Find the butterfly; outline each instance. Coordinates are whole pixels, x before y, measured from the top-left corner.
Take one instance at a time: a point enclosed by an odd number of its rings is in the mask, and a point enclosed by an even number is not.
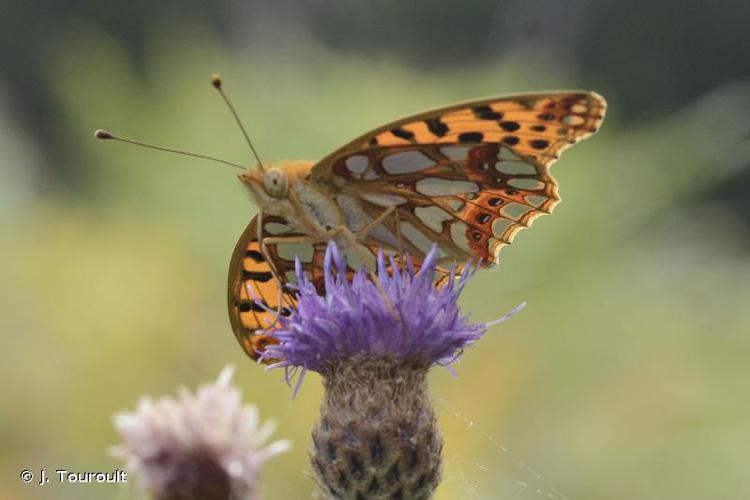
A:
[[[379,248],[393,255],[412,255],[417,265],[436,242],[441,263],[476,261],[490,267],[498,262],[499,251],[539,216],[550,213],[560,200],[557,184],[549,169],[565,149],[596,132],[604,119],[606,102],[598,93],[587,91],[563,91],[514,95],[471,101],[424,112],[389,123],[357,138],[317,162],[299,161],[260,165],[239,175],[259,210],[236,244],[230,263],[228,283],[228,312],[234,333],[248,356],[258,360],[267,344],[275,342],[271,333],[280,316],[290,316],[296,305],[295,292],[289,285],[295,281],[295,258],[299,258],[302,265],[322,293],[324,252],[328,241],[334,240],[345,250],[351,269],[373,265]]]

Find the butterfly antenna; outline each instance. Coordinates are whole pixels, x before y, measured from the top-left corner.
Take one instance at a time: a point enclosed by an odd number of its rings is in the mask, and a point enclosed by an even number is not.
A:
[[[232,114],[244,137],[254,156],[257,161],[261,171],[265,171],[265,168],[254,146],[251,141],[247,132],[240,119],[238,114],[228,98],[222,87],[222,80],[220,74],[213,74],[211,77],[211,82],[214,87],[219,93]]]
[[[241,165],[207,155],[154,145],[131,139],[115,135],[103,129],[97,129],[95,132],[95,137],[104,140],[114,140],[139,146],[156,150],[174,153],[187,156],[208,160],[220,163],[244,170],[246,169]]]

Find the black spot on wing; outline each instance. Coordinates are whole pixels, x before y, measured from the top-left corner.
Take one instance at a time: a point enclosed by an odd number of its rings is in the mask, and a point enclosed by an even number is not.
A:
[[[472,109],[476,117],[483,120],[499,120],[503,118],[503,113],[499,112],[493,111],[491,107],[487,105],[478,106]]]
[[[256,250],[248,250],[245,252],[245,256],[250,258],[256,262],[264,262],[265,258],[262,253]]]
[[[400,138],[403,139],[411,141],[414,139],[414,133],[412,132],[399,127],[396,128],[392,129],[391,128],[391,133],[395,136]]]
[[[448,126],[444,123],[438,118],[433,118],[425,121],[425,123],[431,133],[438,137],[444,136],[449,130]]]
[[[511,135],[510,135],[503,138],[503,143],[504,143],[511,146],[517,145],[519,142],[519,138],[515,136]]]
[[[484,134],[480,132],[468,132],[460,134],[459,133],[458,140],[461,143],[475,143],[482,142],[483,138],[484,138]]]
[[[540,139],[535,139],[537,140],[532,140],[530,143],[531,147],[538,150],[542,150],[546,149],[549,145],[549,141]]]
[[[511,132],[518,130],[520,127],[519,123],[518,123],[514,121],[504,121],[499,124],[502,129],[506,131]]]
[[[265,303],[262,305],[257,303],[253,301],[243,301],[239,303],[238,308],[240,312],[249,312],[253,311],[258,312],[264,312],[266,311],[263,306]]]
[[[262,272],[242,270],[242,280],[250,280],[260,282],[268,282],[273,278],[273,274],[270,272]]]
[[[489,214],[485,213],[481,213],[476,215],[475,219],[478,223],[483,224],[487,223],[490,219],[491,217]]]

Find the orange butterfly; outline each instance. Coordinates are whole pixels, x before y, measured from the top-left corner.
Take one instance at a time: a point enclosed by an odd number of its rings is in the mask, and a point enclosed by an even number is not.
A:
[[[255,360],[272,338],[268,335],[279,315],[289,315],[296,304],[294,292],[286,285],[294,280],[294,258],[298,255],[305,269],[322,286],[322,263],[326,243],[333,239],[343,248],[353,269],[364,263],[372,269],[378,247],[391,254],[411,254],[418,262],[436,241],[443,263],[480,259],[485,267],[498,263],[498,251],[539,216],[550,213],[559,200],[557,184],[548,169],[564,149],[596,132],[605,116],[606,102],[597,93],[584,91],[563,91],[488,98],[446,107],[401,119],[361,136],[317,162],[302,161],[263,165],[239,175],[258,207],[258,215],[252,219],[236,245],[229,268],[228,299],[229,314],[234,333],[248,355]]]

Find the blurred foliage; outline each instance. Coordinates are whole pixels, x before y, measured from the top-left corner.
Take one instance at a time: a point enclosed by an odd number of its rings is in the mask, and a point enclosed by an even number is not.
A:
[[[266,499],[312,497],[306,452],[321,393],[318,377],[309,376],[297,401],[279,380],[281,373],[267,373],[244,357],[231,333],[225,311],[225,273],[232,247],[254,210],[229,167],[92,140],[97,127],[154,142],[218,154],[230,160],[250,161],[240,136],[207,79],[219,70],[264,159],[317,158],[358,134],[399,116],[460,99],[532,89],[567,87],[593,88],[610,99],[610,114],[600,134],[567,152],[554,170],[565,202],[505,250],[500,268],[476,275],[462,303],[477,321],[491,320],[523,300],[530,306],[511,321],[495,328],[458,364],[459,380],[437,369],[431,379],[446,440],[446,474],[438,498],[548,498],[558,490],[575,499],[683,498],[748,498],[744,459],[750,443],[747,354],[750,347],[750,262],[741,206],[748,199],[747,160],[750,151],[748,61],[738,61],[749,7],[740,1],[702,10],[697,2],[637,5],[629,16],[612,2],[570,2],[587,13],[572,38],[533,37],[534,29],[504,32],[501,28],[531,15],[517,4],[472,2],[443,10],[386,3],[357,8],[317,0],[302,8],[284,2],[251,4],[184,2],[180,11],[160,4],[97,2],[7,4],[2,9],[38,20],[34,33],[59,21],[61,28],[27,38],[6,15],[4,36],[30,44],[22,55],[3,43],[0,104],[0,247],[2,386],[0,393],[0,498],[57,499],[131,498],[135,487],[26,486],[16,479],[21,469],[105,470],[119,465],[105,454],[116,439],[109,417],[145,393],[159,394],[214,378],[225,363],[235,363],[246,397],[279,422],[279,435],[293,439],[295,450],[269,463],[264,476]],[[481,43],[507,45],[508,51],[476,49]],[[550,7],[563,21],[573,15]],[[235,26],[217,37],[216,28]],[[721,202],[728,191],[735,204]]]

